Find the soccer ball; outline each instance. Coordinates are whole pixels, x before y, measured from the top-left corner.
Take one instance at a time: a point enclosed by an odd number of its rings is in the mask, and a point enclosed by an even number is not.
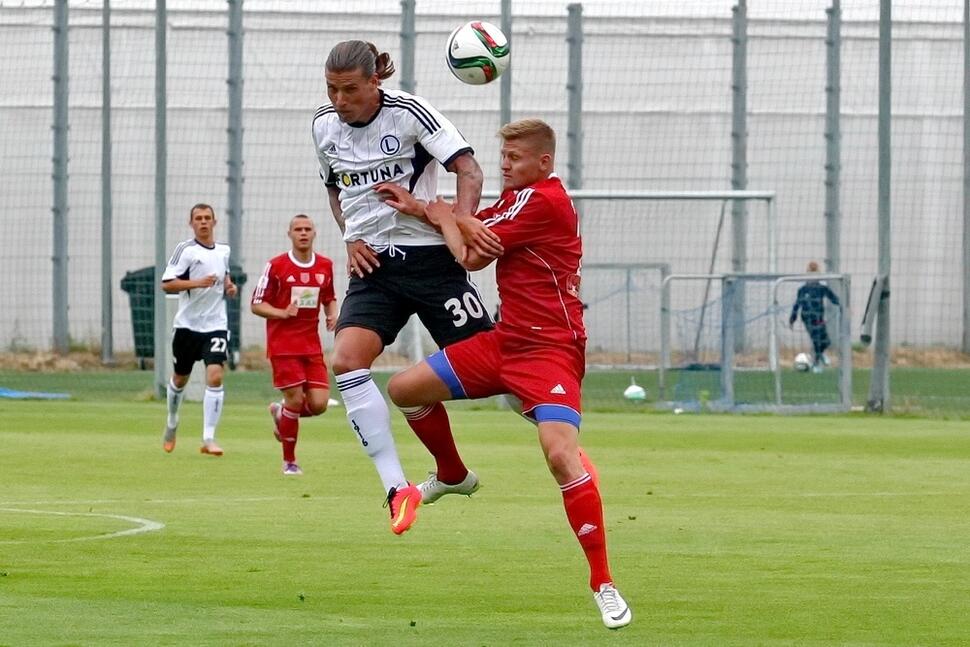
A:
[[[810,370],[812,364],[807,354],[803,352],[797,354],[794,360],[794,370],[801,372],[806,372]]]
[[[488,83],[496,79],[507,69],[510,59],[510,50],[507,38],[500,29],[489,23],[480,21],[473,21],[457,27],[450,35],[447,41],[446,60],[449,68],[454,76],[466,84],[479,85]]]

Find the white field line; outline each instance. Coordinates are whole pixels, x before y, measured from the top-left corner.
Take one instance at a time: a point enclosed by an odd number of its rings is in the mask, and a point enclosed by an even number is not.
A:
[[[135,524],[135,528],[109,533],[65,539],[31,540],[0,540],[0,544],[45,543],[62,543],[116,538],[161,530],[165,527],[164,523],[144,518],[104,513],[84,512],[65,512],[14,507],[0,507],[0,512],[58,516],[99,517],[121,520]],[[40,506],[113,505],[137,503],[142,504],[217,504],[221,506],[233,503],[248,503],[284,500],[293,497],[273,496],[271,497],[239,497],[235,498],[215,497],[194,497],[163,499],[143,499],[135,501],[127,499],[53,500],[31,501],[0,501],[0,506]]]
[[[64,506],[87,505],[123,504],[135,503],[140,504],[194,504],[207,503],[221,505],[235,503],[247,503],[284,500],[294,498],[284,496],[250,497],[240,497],[236,498],[216,496],[210,497],[157,498],[147,499],[120,499],[57,500],[6,501],[0,500],[0,506],[20,506],[24,505],[37,506]]]
[[[61,512],[19,508],[0,508],[0,512],[61,516],[90,517],[99,517],[120,520],[136,524],[136,527],[116,532],[65,539],[41,540],[0,540],[0,544],[45,543],[63,543],[107,539],[140,534],[160,530],[165,527],[164,523],[138,517],[100,513]]]

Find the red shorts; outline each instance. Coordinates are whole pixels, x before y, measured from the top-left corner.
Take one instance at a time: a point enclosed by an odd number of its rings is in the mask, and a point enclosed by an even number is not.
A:
[[[285,389],[305,384],[311,388],[329,388],[327,369],[322,355],[294,356],[280,356],[270,358],[273,371],[273,384],[275,389]]]
[[[522,401],[522,413],[535,421],[564,421],[579,427],[581,416],[581,382],[585,372],[585,359],[581,349],[574,346],[547,346],[533,345],[517,347],[513,344],[502,344],[500,335],[495,331],[487,331],[451,345],[428,358],[429,365],[449,388],[454,399],[475,399],[501,394],[512,394]]]

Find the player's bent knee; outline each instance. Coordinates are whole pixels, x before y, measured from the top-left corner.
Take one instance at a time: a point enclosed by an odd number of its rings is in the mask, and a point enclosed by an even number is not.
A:
[[[222,386],[224,373],[221,365],[217,364],[206,365],[206,384],[210,387],[217,388]]]
[[[297,391],[293,392],[284,392],[283,397],[284,405],[292,411],[298,411],[302,410],[304,403],[304,396],[302,391]]]
[[[561,482],[567,481],[582,475],[585,470],[579,457],[578,448],[570,443],[558,442],[544,443],[543,448],[548,466],[553,475]]]
[[[340,375],[347,372],[360,369],[369,369],[372,363],[371,358],[350,354],[335,354],[332,363],[332,368],[335,375]]]
[[[308,407],[309,411],[313,416],[317,416],[322,414],[326,412],[327,408],[327,403],[325,402],[321,404],[317,404],[311,403]]]
[[[394,404],[399,407],[417,406],[420,403],[415,400],[407,378],[400,374],[396,374],[390,379],[387,385],[387,389],[388,395]]]

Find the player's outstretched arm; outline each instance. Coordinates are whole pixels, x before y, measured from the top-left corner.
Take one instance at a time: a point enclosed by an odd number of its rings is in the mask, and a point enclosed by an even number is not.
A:
[[[402,186],[394,183],[380,183],[373,188],[385,203],[395,209],[400,213],[417,218],[426,222],[430,222],[425,214],[425,207],[427,203],[416,198]]]
[[[425,214],[429,221],[439,227],[447,245],[452,254],[466,270],[473,271],[483,268],[495,260],[495,256],[483,257],[472,248],[466,245],[457,223],[457,218],[453,210],[453,205],[439,198],[425,206]]]
[[[456,216],[456,222],[467,247],[483,258],[494,259],[504,253],[499,236],[485,225],[482,221],[473,216]]]
[[[460,216],[456,215],[455,220],[464,242],[465,246],[483,258],[494,259],[501,255],[504,251],[499,237],[479,220],[473,216]],[[374,187],[387,204],[400,212],[423,220],[441,230],[440,223],[429,218],[426,210],[427,203],[415,198],[401,186],[391,183],[383,183]]]

